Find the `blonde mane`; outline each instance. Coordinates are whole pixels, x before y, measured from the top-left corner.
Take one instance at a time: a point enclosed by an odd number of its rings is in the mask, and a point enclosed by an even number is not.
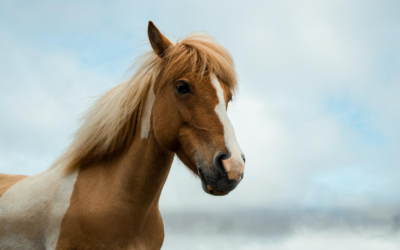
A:
[[[67,150],[54,165],[63,165],[69,170],[108,158],[123,150],[131,144],[138,126],[147,94],[151,86],[155,84],[155,80],[158,74],[164,69],[163,76],[169,79],[184,72],[196,74],[201,77],[211,71],[234,91],[237,85],[236,75],[232,58],[229,53],[210,36],[203,34],[193,34],[170,46],[162,59],[152,51],[144,54],[138,58],[131,68],[135,70],[133,76],[121,83],[99,98],[82,118],[82,124],[75,134],[73,141]]]

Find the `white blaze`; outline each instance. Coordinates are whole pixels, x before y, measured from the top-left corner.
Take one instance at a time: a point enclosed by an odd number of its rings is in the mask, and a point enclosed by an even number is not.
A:
[[[218,79],[214,74],[211,74],[211,82],[216,89],[219,102],[215,108],[215,111],[219,117],[224,128],[224,134],[226,147],[227,147],[231,154],[229,162],[229,166],[223,162],[225,169],[228,173],[229,179],[233,179],[230,175],[229,171],[236,173],[243,172],[244,164],[242,157],[242,153],[235,136],[234,129],[228,117],[226,107],[226,103],[223,90],[221,84]]]

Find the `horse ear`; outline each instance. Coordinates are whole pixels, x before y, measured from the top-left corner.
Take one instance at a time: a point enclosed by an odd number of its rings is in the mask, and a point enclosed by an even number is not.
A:
[[[149,21],[148,30],[148,36],[152,47],[156,54],[162,58],[163,57],[165,52],[172,44],[157,28],[153,23],[152,21]]]

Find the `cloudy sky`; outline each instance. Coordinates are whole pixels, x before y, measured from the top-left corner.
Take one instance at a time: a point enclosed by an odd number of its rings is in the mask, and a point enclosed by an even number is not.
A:
[[[172,41],[196,31],[205,31],[230,51],[236,63],[240,87],[229,112],[239,143],[247,156],[245,180],[227,197],[212,197],[202,191],[200,181],[191,175],[182,163],[175,161],[159,204],[167,227],[164,249],[332,249],[398,249],[400,245],[400,128],[400,1],[337,0],[327,1],[50,1],[0,1],[0,173],[34,174],[47,169],[68,145],[78,124],[78,118],[88,107],[92,100],[123,80],[126,71],[138,55],[149,48],[146,30],[148,21],[152,20]]]

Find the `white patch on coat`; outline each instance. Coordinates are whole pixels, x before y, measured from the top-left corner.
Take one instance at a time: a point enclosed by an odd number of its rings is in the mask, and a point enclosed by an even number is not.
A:
[[[60,232],[62,220],[70,204],[70,200],[79,169],[67,175],[61,166],[52,168],[33,176],[28,177],[18,182],[9,188],[0,198],[0,249],[15,250],[40,250],[44,249],[48,250],[56,248],[57,243]]]
[[[224,92],[222,88],[221,84],[218,79],[213,73],[210,77],[211,78],[211,82],[216,89],[219,102],[215,108],[215,111],[219,117],[222,124],[223,124],[225,141],[226,146],[231,154],[231,156],[229,159],[229,164],[227,164],[223,160],[223,164],[228,173],[229,179],[241,179],[241,175],[244,169],[244,162],[242,158],[242,153],[236,138],[235,134],[234,129],[227,114],[226,106],[226,102],[224,96]],[[231,178],[229,171],[235,172],[239,177]],[[228,165],[233,169],[227,169]]]
[[[150,130],[151,124],[150,125],[151,119],[151,115],[153,104],[155,99],[155,95],[153,89],[153,85],[152,85],[149,90],[149,92],[146,98],[145,105],[143,111],[143,113],[141,119],[141,138],[147,138]]]

